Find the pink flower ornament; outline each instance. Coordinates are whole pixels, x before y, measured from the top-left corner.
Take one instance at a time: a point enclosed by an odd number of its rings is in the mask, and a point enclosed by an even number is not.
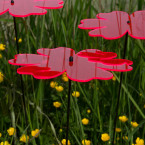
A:
[[[99,50],[93,49],[89,49],[81,51],[76,54],[74,50],[69,48],[62,47],[58,47],[60,48],[50,49],[46,48],[38,49],[37,54],[21,54],[15,55],[14,59],[9,60],[9,63],[13,65],[18,65],[23,67],[18,68],[17,71],[19,74],[32,75],[37,79],[49,79],[57,77],[61,75],[65,72],[67,73],[68,78],[74,81],[83,82],[87,82],[93,79],[107,80],[112,79],[113,75],[110,71],[119,71],[123,72],[127,71],[131,71],[132,69],[131,64],[132,66],[133,62],[128,60],[122,59],[113,59],[117,57],[116,53],[108,52],[103,52]]]
[[[31,15],[43,15],[47,13],[47,10],[45,9],[58,9],[63,7],[63,0],[0,0],[0,15],[1,15],[7,12],[8,11],[12,16],[19,17],[25,17]]]
[[[120,38],[126,34],[128,31],[128,34],[132,37],[136,39],[145,39],[145,11],[137,11],[130,15],[128,13],[121,11],[112,11],[114,12],[106,13],[100,13],[98,14],[96,19],[86,19],[82,20],[80,25],[78,27],[81,29],[90,29],[89,36],[94,37],[102,37],[106,39],[116,39]]]

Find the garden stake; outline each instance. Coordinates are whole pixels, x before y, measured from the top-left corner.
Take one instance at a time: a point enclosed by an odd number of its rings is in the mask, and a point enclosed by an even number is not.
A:
[[[68,140],[69,128],[69,124],[70,110],[70,101],[71,97],[70,99],[71,93],[71,80],[69,78],[69,86],[68,95],[68,99],[67,112],[67,124],[66,137],[66,145],[68,145]]]
[[[123,76],[123,72],[121,72],[120,81],[118,94],[117,103],[116,110],[114,111],[117,111],[116,114],[114,122],[113,135],[112,145],[114,145],[115,133],[116,123],[117,125],[118,113],[120,101],[121,91]],[[126,52],[127,48],[128,36],[128,31],[125,36],[127,36],[125,38],[124,51],[123,55],[123,59],[125,59]],[[128,21],[127,23],[129,23]]]
[[[25,119],[26,127],[28,124],[27,119],[26,106],[24,92],[24,83],[22,77],[22,75],[20,75],[21,86],[22,94],[23,105],[25,114]],[[16,21],[15,17],[13,17],[14,23],[14,27],[16,39],[17,53],[18,54],[19,54],[19,50],[18,39],[17,32]]]

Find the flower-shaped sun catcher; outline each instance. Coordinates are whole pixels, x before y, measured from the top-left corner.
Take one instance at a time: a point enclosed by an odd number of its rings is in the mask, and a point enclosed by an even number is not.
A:
[[[69,48],[59,47],[60,48],[50,49],[46,48],[38,49],[38,54],[21,54],[15,55],[15,59],[13,59],[9,60],[9,63],[13,65],[19,65],[23,67],[18,68],[17,71],[20,74],[32,75],[37,79],[50,79],[59,76],[65,72],[67,72],[67,75],[70,80],[81,82],[86,82],[95,79],[107,80],[112,78],[113,74],[108,71],[119,71],[123,72],[127,71],[131,71],[132,69],[131,64],[132,66],[133,62],[128,60],[122,59],[115,59],[117,56],[117,54],[112,52],[103,52],[99,50],[95,49],[88,49],[81,51],[76,54],[74,50]]]
[[[89,33],[90,36],[95,37],[102,37],[106,39],[117,39],[121,37],[127,33],[132,37],[136,39],[145,39],[145,11],[137,11],[130,15],[128,13],[121,11],[112,11],[114,12],[106,13],[100,13],[98,14],[96,19],[86,19],[82,20],[80,25],[78,27],[81,29],[92,29]]]
[[[8,10],[10,14],[15,17],[25,17],[31,15],[42,15],[47,13],[47,10],[45,9],[58,9],[63,7],[63,0],[0,0],[0,15],[1,15],[7,12]]]

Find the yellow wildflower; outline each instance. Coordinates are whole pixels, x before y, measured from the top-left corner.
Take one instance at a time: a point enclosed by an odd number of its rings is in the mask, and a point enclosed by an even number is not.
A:
[[[18,41],[18,43],[21,43],[22,42],[22,38],[19,38]],[[16,37],[14,39],[16,42]]]
[[[81,94],[77,91],[73,91],[72,96],[77,97],[77,99],[80,95]]]
[[[139,124],[136,122],[131,122],[132,127],[136,128],[136,126],[137,128]]]
[[[59,102],[53,102],[53,106],[57,108],[59,108],[61,105],[61,103]]]
[[[61,86],[56,86],[55,88],[58,92],[62,92],[64,88]]]
[[[1,142],[0,145],[10,145],[8,141],[3,141],[5,142]]]
[[[121,138],[117,137],[116,140],[119,140]]]
[[[67,76],[67,73],[65,71],[62,75],[63,77]]]
[[[59,128],[59,132],[62,132],[64,130],[60,129]]]
[[[20,39],[19,37],[18,43],[21,43],[22,41],[21,37]]]
[[[82,120],[82,124],[84,125],[88,125],[89,121],[89,119],[85,118],[83,119]]]
[[[120,131],[121,133],[121,128],[116,128],[115,131],[119,133]]]
[[[91,145],[91,141],[89,140],[85,140],[87,139],[83,140],[82,141],[82,145]]]
[[[34,129],[36,130],[32,130],[31,133],[32,136],[37,138],[39,135],[39,131],[41,130],[37,129]]]
[[[0,60],[2,58],[2,54],[0,54]]]
[[[7,131],[9,135],[10,136],[14,135],[16,132],[15,128],[11,127],[7,130]]]
[[[0,139],[2,137],[2,133],[0,133]]]
[[[112,79],[114,81],[116,81],[116,77],[114,75]]]
[[[5,50],[5,46],[6,47],[4,44],[0,44],[0,49],[1,51]]]
[[[144,107],[145,109],[145,104]]]
[[[122,136],[123,140],[128,140],[128,136],[123,136],[123,138]]]
[[[136,140],[136,145],[144,145],[144,140],[139,138],[138,136]]]
[[[67,76],[63,76],[62,79],[64,82],[68,82],[69,78]]]
[[[66,145],[66,139],[64,139],[61,141],[62,145]],[[68,145],[71,145],[69,139],[68,141]]]
[[[54,88],[59,84],[57,82],[51,81],[50,83],[50,87],[53,88]]]
[[[105,141],[109,141],[110,139],[110,138],[109,134],[105,133],[101,135],[101,140],[105,142]]]
[[[4,78],[2,73],[0,71],[0,83],[4,81],[3,80]]]
[[[124,123],[129,120],[128,119],[126,116],[125,116],[119,116],[119,120]]]
[[[29,141],[29,136],[27,136],[24,134],[20,137],[20,141],[25,143]]]
[[[88,108],[87,113],[90,114],[91,112],[90,108],[89,110]]]

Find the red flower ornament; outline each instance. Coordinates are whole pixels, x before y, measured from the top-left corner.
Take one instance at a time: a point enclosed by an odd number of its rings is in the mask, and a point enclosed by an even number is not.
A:
[[[19,17],[25,17],[31,15],[42,15],[47,13],[47,10],[45,9],[58,9],[63,7],[63,0],[0,0],[0,15],[1,15],[7,12],[8,10],[9,12],[12,16]]]
[[[78,27],[81,29],[93,29],[89,32],[89,36],[96,37],[102,37],[106,39],[117,39],[121,37],[127,33],[132,37],[136,39],[145,39],[145,11],[137,11],[130,15],[128,13],[121,11],[112,11],[114,12],[106,13],[100,13],[98,14],[96,19],[86,19],[82,20],[80,25]]]
[[[131,71],[132,69],[131,65],[133,64],[132,61],[120,59],[114,59],[117,55],[116,53],[108,52],[103,52],[99,50],[93,49],[83,50],[76,54],[74,50],[69,48],[59,47],[61,48],[50,49],[46,48],[38,49],[38,54],[20,54],[14,56],[16,57],[8,62],[13,65],[19,65],[23,67],[18,68],[17,71],[20,74],[32,75],[37,79],[50,79],[59,76],[65,72],[67,72],[67,74],[68,78],[74,81],[83,82],[87,82],[93,79],[107,80],[112,78],[113,74],[108,71]]]

